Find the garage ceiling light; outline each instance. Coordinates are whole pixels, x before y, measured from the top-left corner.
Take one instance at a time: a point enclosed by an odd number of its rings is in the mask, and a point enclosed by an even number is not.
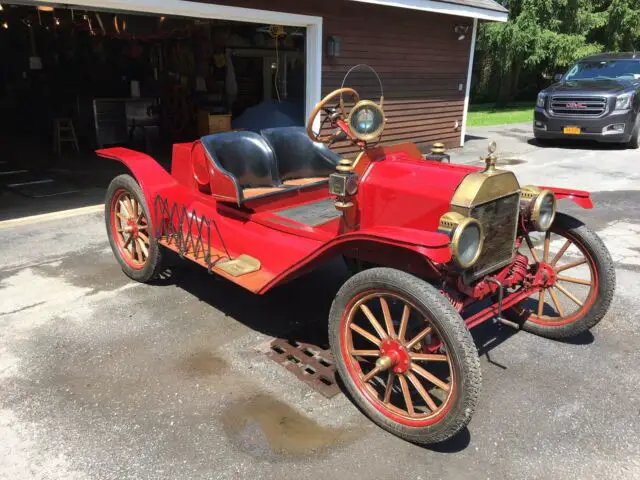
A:
[[[47,6],[41,5],[37,7],[38,10],[44,12],[53,12],[54,10],[54,8],[50,6]]]

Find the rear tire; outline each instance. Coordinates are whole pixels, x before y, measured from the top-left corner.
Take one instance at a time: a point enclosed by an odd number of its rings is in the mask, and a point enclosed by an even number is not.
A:
[[[113,179],[107,190],[105,205],[105,222],[109,240],[112,250],[124,273],[134,280],[145,283],[157,277],[163,270],[162,250],[155,237],[153,230],[150,213],[143,194],[138,183],[129,174],[123,174]],[[122,231],[123,227],[133,229],[132,233]]]
[[[438,291],[423,280],[404,272],[388,268],[372,268],[356,274],[343,285],[334,299],[329,316],[329,339],[340,376],[351,397],[358,407],[377,425],[400,438],[422,445],[437,443],[450,439],[468,424],[476,407],[481,383],[481,371],[475,344],[461,317]],[[365,378],[378,367],[378,359],[390,357],[383,351],[385,344],[397,349],[402,357],[394,357],[394,363],[370,378]],[[362,304],[379,320],[378,329],[367,315]],[[380,341],[377,345],[360,332],[364,329]],[[430,326],[430,333],[420,336]],[[405,321],[405,308],[409,309]],[[383,328],[387,336],[380,335]]]

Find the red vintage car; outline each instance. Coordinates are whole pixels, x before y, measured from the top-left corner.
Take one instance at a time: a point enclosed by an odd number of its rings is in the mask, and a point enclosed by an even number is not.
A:
[[[110,183],[105,206],[106,226],[114,254],[127,276],[145,283],[163,271],[163,256],[169,249],[256,294],[263,294],[340,255],[355,272],[334,297],[328,320],[330,342],[340,375],[353,400],[376,424],[400,437],[423,445],[448,440],[467,425],[476,407],[481,383],[480,363],[470,329],[489,319],[556,340],[577,335],[596,325],[608,310],[615,288],[614,268],[609,253],[596,234],[576,218],[556,212],[556,200],[568,199],[585,208],[592,208],[589,192],[540,186],[521,186],[512,172],[496,168],[495,145],[491,145],[485,168],[426,160],[414,144],[379,146],[386,120],[382,104],[360,98],[355,90],[341,87],[318,103],[306,128],[300,127],[221,133],[174,145],[171,174],[147,155],[124,148],[102,149],[97,154],[126,164],[131,174],[118,176]],[[355,159],[342,158],[326,146],[337,139],[348,139],[361,149]],[[322,113],[330,134],[320,135],[313,130],[315,117]],[[345,107],[344,97],[354,101],[351,110]]]

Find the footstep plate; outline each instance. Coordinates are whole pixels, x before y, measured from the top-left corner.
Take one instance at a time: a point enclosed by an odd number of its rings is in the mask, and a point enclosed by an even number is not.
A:
[[[243,254],[232,260],[216,263],[215,267],[235,277],[241,276],[250,273],[257,271],[262,267],[260,261],[248,255]]]

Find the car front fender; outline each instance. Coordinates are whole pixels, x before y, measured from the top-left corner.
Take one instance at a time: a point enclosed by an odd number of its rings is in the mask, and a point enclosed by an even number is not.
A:
[[[593,209],[593,203],[590,197],[590,192],[579,190],[545,186],[541,186],[538,188],[549,190],[553,192],[558,200],[567,199],[572,201],[581,207],[587,209]]]
[[[436,278],[440,273],[435,264],[448,263],[452,258],[448,236],[440,233],[409,228],[385,226],[378,226],[343,234],[327,242],[311,253],[277,275],[260,289],[258,293],[262,294],[274,287],[290,280],[309,271],[329,258],[341,255],[357,258],[376,264],[400,269],[418,275],[424,274],[429,277]]]

